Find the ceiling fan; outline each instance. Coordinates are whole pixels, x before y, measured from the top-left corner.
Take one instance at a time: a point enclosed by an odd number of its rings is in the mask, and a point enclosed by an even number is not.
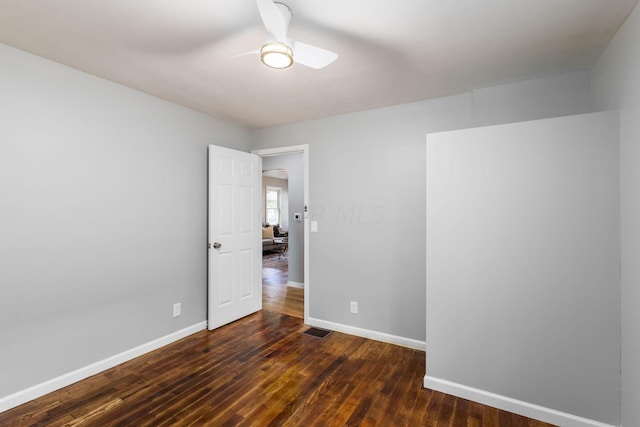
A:
[[[315,69],[320,69],[330,64],[338,58],[338,54],[327,50],[287,38],[287,32],[292,14],[291,10],[287,5],[271,0],[257,0],[257,4],[260,15],[266,29],[270,36],[266,43],[258,50],[249,53],[259,53],[263,63],[272,68],[281,69],[290,67],[294,62]]]

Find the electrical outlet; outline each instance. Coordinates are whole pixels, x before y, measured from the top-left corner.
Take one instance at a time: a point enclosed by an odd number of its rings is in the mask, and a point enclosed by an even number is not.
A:
[[[181,315],[181,303],[175,303],[173,306],[173,317],[177,317]]]
[[[358,314],[358,302],[355,301],[351,301],[350,304],[350,312],[353,314]]]

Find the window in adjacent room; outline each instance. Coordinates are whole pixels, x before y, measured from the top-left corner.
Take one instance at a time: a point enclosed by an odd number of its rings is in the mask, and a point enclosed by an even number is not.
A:
[[[281,192],[281,188],[277,187],[266,187],[266,223],[269,225],[274,225],[279,224],[280,218]]]

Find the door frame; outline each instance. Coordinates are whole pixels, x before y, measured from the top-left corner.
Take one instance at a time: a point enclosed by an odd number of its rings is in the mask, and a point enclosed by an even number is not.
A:
[[[303,246],[304,250],[303,262],[304,274],[304,323],[308,325],[310,300],[311,296],[310,292],[309,271],[309,236],[310,232],[309,221],[309,147],[307,143],[302,145],[288,146],[282,147],[263,149],[252,150],[251,152],[261,157],[267,157],[290,154],[303,153],[303,170],[304,188],[303,192],[304,208],[303,218],[304,222],[304,231],[303,236],[304,242]]]

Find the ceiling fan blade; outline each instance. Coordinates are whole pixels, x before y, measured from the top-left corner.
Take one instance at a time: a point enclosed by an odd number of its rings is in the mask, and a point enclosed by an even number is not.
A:
[[[236,58],[248,55],[256,54],[260,54],[260,49],[246,52],[233,56],[233,58]]]
[[[294,50],[294,62],[303,65],[316,69],[319,69],[327,66],[333,62],[338,58],[338,54],[318,47],[299,42],[294,42],[293,52]]]
[[[261,18],[268,33],[269,33],[278,41],[284,42],[286,40],[286,36],[288,24],[287,20],[278,7],[272,0],[257,0],[257,4]]]

